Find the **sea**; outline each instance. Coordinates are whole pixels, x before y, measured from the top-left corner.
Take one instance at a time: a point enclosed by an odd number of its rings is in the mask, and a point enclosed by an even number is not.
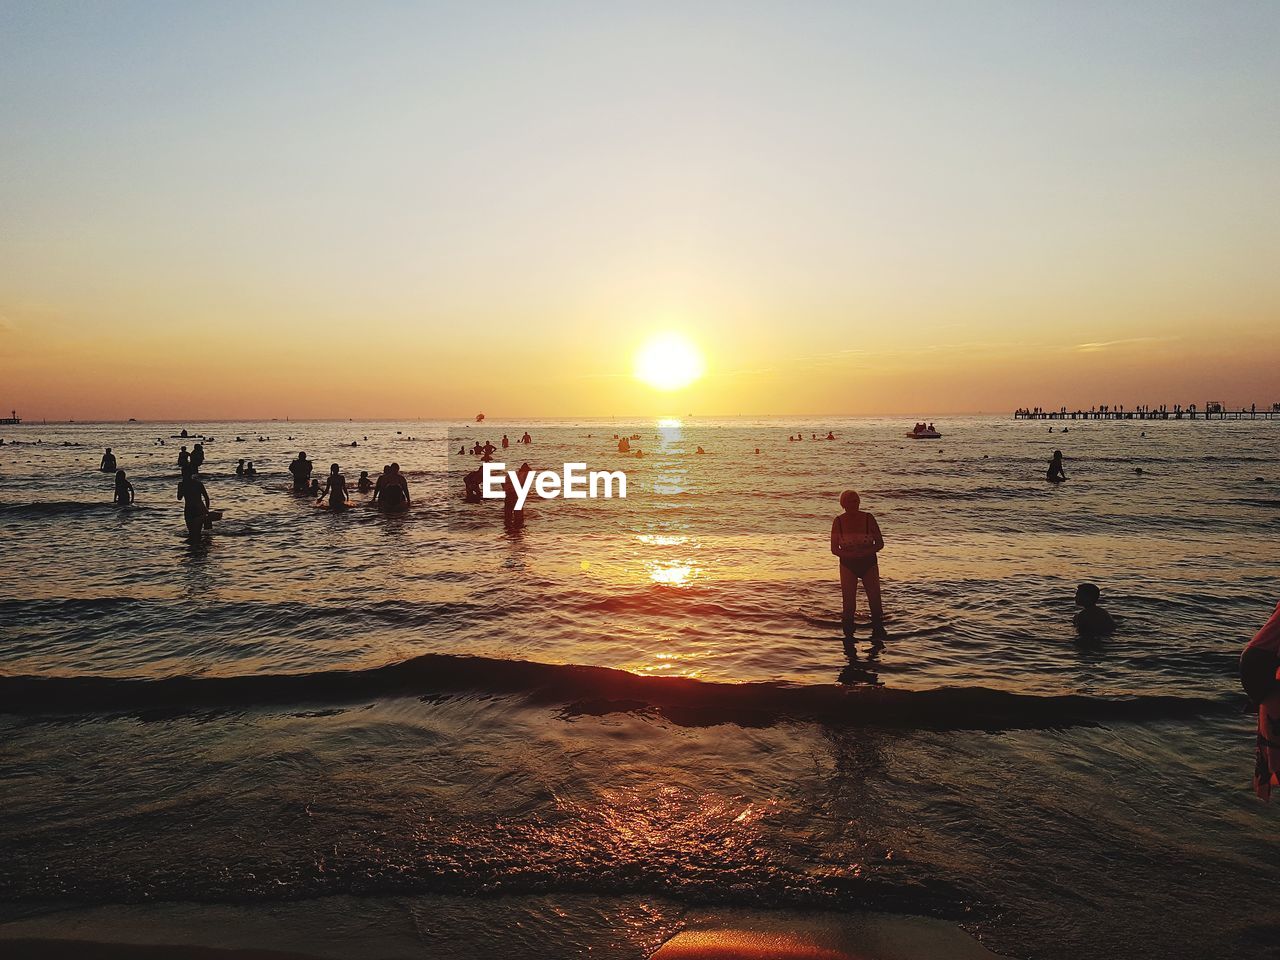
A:
[[[428,956],[645,958],[699,910],[752,911],[784,918],[898,914],[951,924],[1002,957],[1280,957],[1280,810],[1252,795],[1254,721],[1237,676],[1238,653],[1280,601],[1280,422],[1034,421],[978,415],[938,420],[939,440],[910,439],[911,418],[738,418],[42,424],[0,426],[0,923],[140,908],[306,917],[289,943],[354,942],[394,927]],[[876,652],[861,622],[857,657],[845,656],[830,527],[844,489],[856,489],[885,534],[880,561],[889,642]],[[627,475],[627,497],[531,500],[520,528],[505,525],[501,501],[466,502],[462,477],[479,466],[470,447],[489,440],[500,462],[560,472],[566,462]],[[353,509],[333,513],[290,491],[288,464],[304,449],[322,480],[335,462],[349,481],[397,462],[412,492],[408,511],[385,516],[355,493]],[[221,520],[191,541],[176,496],[178,450],[205,436],[202,477]],[[1108,640],[1081,642],[1072,627],[1074,588],[1093,581],[1119,626]],[[133,507],[112,506],[113,478],[97,469],[108,446],[137,491]],[[1045,482],[1052,451],[1063,451],[1067,482]]]

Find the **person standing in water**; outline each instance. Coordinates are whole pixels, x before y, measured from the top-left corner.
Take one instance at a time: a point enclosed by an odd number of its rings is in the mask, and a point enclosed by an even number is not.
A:
[[[181,447],[177,462],[180,470],[184,475],[189,470],[191,457],[185,445]]]
[[[1056,483],[1062,482],[1067,479],[1063,470],[1062,453],[1059,449],[1055,451],[1047,469],[1046,478],[1047,482]]]
[[[200,535],[207,515],[210,509],[210,502],[207,490],[189,467],[184,473],[177,490],[177,499],[184,501],[184,517],[189,537],[193,539]]]
[[[327,494],[329,501],[329,509],[335,511],[345,510],[348,506],[348,490],[344,476],[340,472],[340,465],[333,462],[327,480],[318,500],[323,500]]]
[[[524,509],[517,509],[518,495],[515,485],[509,475],[503,482],[504,500],[504,523],[508,529],[517,529],[523,526],[524,520]],[[515,473],[522,487],[526,485],[528,476],[531,471],[531,465],[525,461]]]
[[[100,464],[100,471],[105,473],[114,472],[117,467],[116,459],[111,448],[106,448]]]
[[[293,477],[293,488],[296,493],[307,493],[311,484],[312,463],[306,459],[305,451],[300,451],[296,459],[289,464],[289,471]]]
[[[407,482],[400,473],[398,463],[393,463],[385,467],[375,486],[371,503],[386,512],[400,512],[408,508],[410,500]]]
[[[205,461],[205,455],[202,443],[197,442],[192,449],[190,460],[190,464],[194,473],[199,473],[202,466]]]
[[[125,470],[117,470],[115,474],[115,483],[113,503],[119,506],[129,506],[134,502],[135,498],[134,486],[128,481]]]
[[[884,546],[883,536],[873,515],[860,510],[860,497],[855,491],[847,490],[840,495],[840,504],[844,511],[834,519],[831,530],[830,547],[832,554],[839,557],[842,600],[842,623],[846,652],[854,653],[857,586],[860,580],[866,592],[872,618],[872,639],[874,647],[882,647],[887,636],[884,628],[877,554]]]

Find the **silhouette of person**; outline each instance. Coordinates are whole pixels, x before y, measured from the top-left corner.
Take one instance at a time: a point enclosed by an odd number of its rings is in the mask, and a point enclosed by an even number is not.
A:
[[[237,476],[244,476],[245,472],[245,459],[241,458],[239,460],[235,471]]]
[[[862,582],[871,611],[873,646],[881,647],[887,637],[883,624],[883,614],[877,554],[884,546],[883,537],[874,515],[860,510],[860,497],[855,491],[847,490],[840,495],[840,504],[844,511],[834,519],[831,530],[830,544],[831,552],[840,559],[840,579],[842,598],[842,622],[846,651],[853,650],[858,581]]]
[[[1241,653],[1240,674],[1242,683],[1250,701],[1258,707],[1257,733],[1253,785],[1258,797],[1268,801],[1274,788],[1280,787],[1280,604],[1277,609]]]
[[[244,473],[245,476],[256,476],[256,471],[251,460],[247,462]]]
[[[392,463],[384,468],[384,472],[376,483],[372,500],[380,509],[389,512],[398,512],[407,509],[410,504],[410,495],[406,479],[401,475],[398,463]]]
[[[333,463],[323,489],[320,494],[318,500],[322,500],[327,494],[329,498],[329,509],[333,511],[347,510],[348,491],[345,477],[341,474],[339,463]]]
[[[501,445],[503,449],[509,448],[510,442],[508,436],[504,434],[501,441]]]
[[[184,501],[184,517],[189,536],[194,538],[200,535],[210,508],[209,496],[205,487],[189,467],[185,471],[177,489],[177,499]]]
[[[472,503],[481,502],[483,498],[481,482],[482,480],[482,469],[476,469],[466,474],[463,479],[465,491],[464,498],[466,502]]]
[[[1074,615],[1073,622],[1078,634],[1083,638],[1099,637],[1113,632],[1115,628],[1114,620],[1106,610],[1097,605],[1100,598],[1100,588],[1092,583],[1082,583],[1078,585],[1074,600],[1081,609]]]
[[[114,472],[117,467],[116,459],[111,448],[106,448],[99,469],[103,472]]]
[[[120,506],[127,506],[133,503],[135,499],[135,492],[132,484],[128,481],[125,470],[116,470],[113,503]]]
[[[524,444],[531,444],[532,442],[531,435],[526,431],[523,435],[520,442]]]
[[[1067,479],[1063,470],[1062,452],[1056,449],[1046,471],[1046,479],[1048,482],[1055,483],[1063,482]]]
[[[181,447],[177,462],[180,470],[185,474],[189,470],[191,457],[185,445]]]
[[[202,443],[197,442],[194,446],[190,458],[190,462],[193,472],[198,473],[205,460],[205,453]]]
[[[290,464],[288,468],[293,477],[293,488],[295,492],[300,493],[307,492],[311,484],[312,463],[306,459],[305,451],[300,451],[297,457]]]
[[[383,466],[383,469],[375,483],[371,500],[371,504],[377,506],[382,494],[388,483],[391,468],[389,464]]]
[[[367,493],[371,491],[373,487],[373,482],[369,476],[368,471],[361,471],[360,475],[357,482],[357,490],[362,493]]]
[[[524,522],[524,509],[517,509],[518,497],[515,484],[509,475],[504,481],[503,487],[504,495],[504,524],[510,528],[520,528]],[[531,468],[528,462],[524,462],[516,472],[521,486],[525,486]]]

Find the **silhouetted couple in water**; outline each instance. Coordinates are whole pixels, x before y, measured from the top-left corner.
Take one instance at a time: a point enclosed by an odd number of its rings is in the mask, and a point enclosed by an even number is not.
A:
[[[407,481],[401,473],[398,462],[386,465],[374,485],[373,495],[371,503],[383,512],[397,513],[407,510],[410,504],[410,496]]]

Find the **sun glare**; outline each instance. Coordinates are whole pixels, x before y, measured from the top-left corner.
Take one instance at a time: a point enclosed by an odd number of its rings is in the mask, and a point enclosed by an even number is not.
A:
[[[704,367],[702,356],[695,345],[682,335],[675,333],[666,333],[650,338],[638,352],[635,359],[635,375],[637,379],[659,390],[676,390],[687,386],[701,377]]]

